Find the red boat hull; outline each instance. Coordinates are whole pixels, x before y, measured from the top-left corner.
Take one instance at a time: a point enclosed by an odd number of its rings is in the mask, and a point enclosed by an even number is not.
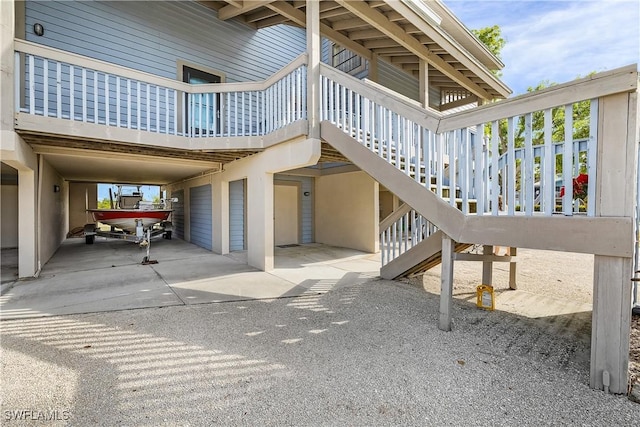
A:
[[[172,210],[144,210],[132,209],[128,210],[124,209],[91,209],[87,210],[92,214],[94,221],[110,225],[128,231],[135,232],[136,226],[140,219],[145,230],[156,224],[167,220]]]

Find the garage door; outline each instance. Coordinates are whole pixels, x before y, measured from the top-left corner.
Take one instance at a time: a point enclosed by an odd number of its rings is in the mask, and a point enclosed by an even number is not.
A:
[[[244,180],[237,181],[229,182],[229,251],[235,251],[244,250],[245,231],[244,223],[245,211],[244,207],[245,203],[244,192]]]
[[[178,190],[171,193],[171,198],[177,198],[178,201],[172,203],[173,212],[172,213],[171,220],[173,227],[173,236],[184,240],[184,190]]]
[[[189,204],[190,212],[189,216],[190,220],[190,241],[194,244],[212,251],[212,194],[211,185],[202,185],[204,186],[192,187],[190,190],[190,202]]]

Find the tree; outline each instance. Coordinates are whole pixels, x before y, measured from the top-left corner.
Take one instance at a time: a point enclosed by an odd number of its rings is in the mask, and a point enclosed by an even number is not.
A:
[[[471,31],[496,57],[501,58],[501,52],[506,44],[506,40],[503,38],[500,27],[496,25],[491,26]],[[492,73],[498,77],[502,75],[501,71],[492,70]]]

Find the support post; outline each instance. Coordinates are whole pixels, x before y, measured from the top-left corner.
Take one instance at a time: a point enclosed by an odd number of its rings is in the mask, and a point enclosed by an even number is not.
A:
[[[320,74],[321,52],[320,21],[320,2],[316,0],[307,0],[306,5],[306,32],[308,63],[307,66],[307,111],[309,127],[308,138],[320,139]]]
[[[483,261],[482,266],[482,284],[487,285],[492,285],[493,281],[492,279],[493,267],[493,262],[489,261]],[[493,246],[489,245],[483,245],[483,255],[494,255],[494,250]]]
[[[212,186],[212,194],[213,204],[212,208],[213,218],[213,252],[221,254],[229,254],[229,182],[222,179],[222,174],[218,173],[213,175],[211,180]]]
[[[257,172],[249,175],[247,185],[247,191],[248,195],[247,200],[248,222],[247,226],[248,242],[247,255],[248,253],[248,264],[261,270],[266,271],[271,271],[274,267],[274,200],[273,173]]]
[[[517,272],[517,264],[516,260],[517,252],[517,248],[509,247],[509,255],[513,258],[509,265],[509,288],[513,290],[517,290],[517,282],[516,278]]]
[[[428,62],[420,58],[419,63],[419,83],[420,97],[420,101],[425,109],[429,107],[429,95],[428,72]]]
[[[627,393],[631,312],[631,289],[633,273],[633,257],[612,257],[596,255],[594,259],[594,280],[591,351],[590,387],[597,389],[605,389],[607,385],[611,393]],[[595,208],[596,216],[615,216],[633,218],[636,193],[637,145],[638,130],[637,125],[638,103],[637,92],[617,94],[599,99],[598,106],[598,152],[595,182],[596,187]],[[629,232],[629,242],[618,242],[633,248],[633,235]]]
[[[37,254],[36,223],[36,190],[37,186],[36,175],[36,171],[28,169],[20,169],[18,172],[18,206],[20,214],[18,218],[18,273],[20,278],[33,277],[36,273],[38,266]]]
[[[372,81],[376,83],[378,83],[379,77],[379,61],[378,54],[374,53],[373,53],[370,61],[369,62],[369,69],[367,78]]]
[[[441,268],[441,289],[440,298],[439,321],[438,326],[440,330],[447,331],[451,331],[452,321],[453,278],[454,248],[452,239],[443,233],[442,242],[442,248],[441,255],[442,259]]]

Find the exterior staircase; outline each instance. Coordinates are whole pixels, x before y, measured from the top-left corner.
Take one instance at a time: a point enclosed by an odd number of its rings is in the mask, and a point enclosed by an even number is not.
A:
[[[321,65],[321,138],[407,204],[380,223],[381,275],[386,278],[395,278],[425,271],[440,263],[443,237],[451,238],[454,252],[462,251],[472,245],[516,247],[595,253],[600,251],[584,247],[584,227],[606,228],[609,235],[618,233],[621,239],[627,229],[612,218],[596,217],[594,204],[581,205],[584,212],[577,212],[570,187],[561,199],[557,198],[558,163],[562,164],[561,179],[571,183],[574,176],[586,170],[592,183],[596,177],[598,100],[589,89],[582,95],[570,89],[555,97],[526,95],[521,102],[506,101],[446,116],[374,83],[360,80],[327,66]],[[573,139],[572,109],[575,103],[589,102],[591,114],[588,138]],[[565,108],[565,139],[573,142],[568,144],[553,140],[552,110]],[[589,187],[590,199],[595,199],[595,185]],[[534,118],[541,118],[543,125],[535,124]],[[585,81],[586,86],[599,85]]]

